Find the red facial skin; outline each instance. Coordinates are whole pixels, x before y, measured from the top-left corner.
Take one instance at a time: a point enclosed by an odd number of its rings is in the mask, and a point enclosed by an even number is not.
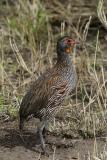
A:
[[[72,39],[65,39],[65,44],[66,44],[70,46],[72,46],[76,44],[76,41]]]

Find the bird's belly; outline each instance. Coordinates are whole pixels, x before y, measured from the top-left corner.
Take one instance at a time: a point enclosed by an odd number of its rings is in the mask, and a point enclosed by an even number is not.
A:
[[[69,88],[70,92],[74,89],[75,89],[77,82],[77,77],[76,72],[73,77],[70,78],[69,84]]]

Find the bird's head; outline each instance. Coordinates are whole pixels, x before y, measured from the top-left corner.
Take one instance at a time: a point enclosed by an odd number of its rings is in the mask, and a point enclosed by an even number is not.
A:
[[[67,54],[67,55],[73,52],[73,49],[74,47],[77,43],[75,40],[68,36],[63,36],[65,37],[62,37],[58,40],[57,45],[57,53],[58,55]]]

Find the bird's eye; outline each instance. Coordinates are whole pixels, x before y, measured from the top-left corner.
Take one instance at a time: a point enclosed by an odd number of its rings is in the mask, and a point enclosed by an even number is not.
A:
[[[67,39],[66,42],[67,43],[65,44],[72,45],[76,44],[75,40],[71,39]]]
[[[65,42],[67,44],[71,44],[72,42],[72,40],[70,39],[66,39]]]
[[[69,39],[68,38],[67,43],[71,43],[71,40]]]

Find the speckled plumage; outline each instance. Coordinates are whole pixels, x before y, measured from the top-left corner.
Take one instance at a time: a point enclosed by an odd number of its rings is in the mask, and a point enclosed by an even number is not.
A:
[[[72,63],[71,57],[70,57],[69,53],[66,53],[66,49],[70,49],[68,48],[71,47],[73,48],[75,43],[73,43],[74,41],[69,37],[64,37],[60,39],[57,44],[57,62],[54,67],[50,69],[44,73],[34,82],[29,90],[24,97],[21,104],[19,113],[20,115],[20,130],[23,126],[23,123],[26,118],[30,115],[32,115],[41,120],[42,122],[46,120],[52,119],[60,108],[60,106],[62,103],[65,97],[75,88],[77,80],[77,77],[75,69]],[[69,43],[66,44],[67,39]]]

